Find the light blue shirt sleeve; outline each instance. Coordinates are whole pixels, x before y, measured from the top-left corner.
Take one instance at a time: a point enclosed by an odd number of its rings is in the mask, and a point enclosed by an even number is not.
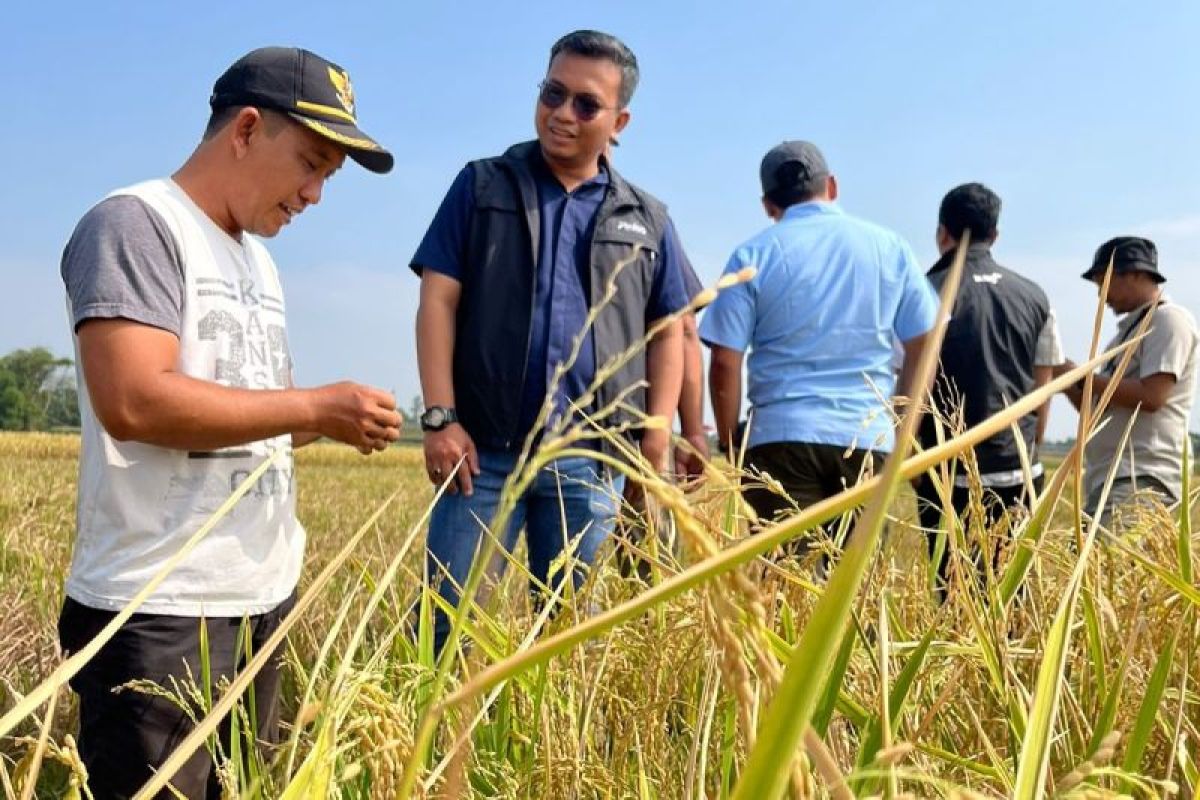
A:
[[[756,322],[755,303],[755,287],[758,277],[751,281],[738,284],[720,291],[717,297],[704,313],[699,326],[700,339],[710,346],[717,345],[741,352],[747,351],[752,341]],[[747,265],[757,265],[760,261],[746,248],[740,248],[734,252],[726,266],[723,274],[734,274]]]
[[[930,331],[935,323],[939,306],[939,299],[928,279],[922,270],[910,246],[902,240],[899,243],[900,270],[902,277],[901,296],[893,326],[893,330],[900,341],[905,342]]]

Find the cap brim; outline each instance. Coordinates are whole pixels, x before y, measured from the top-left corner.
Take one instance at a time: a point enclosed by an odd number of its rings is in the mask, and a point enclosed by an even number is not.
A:
[[[344,148],[350,158],[368,170],[378,174],[386,174],[394,167],[393,155],[352,123],[334,122],[319,120],[293,112],[288,112],[290,117],[314,132]]]

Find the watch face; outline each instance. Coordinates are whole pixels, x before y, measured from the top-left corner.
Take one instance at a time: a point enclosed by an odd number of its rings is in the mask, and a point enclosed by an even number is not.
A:
[[[439,407],[434,407],[426,411],[424,418],[424,422],[426,426],[436,429],[444,425],[446,416],[444,410]]]

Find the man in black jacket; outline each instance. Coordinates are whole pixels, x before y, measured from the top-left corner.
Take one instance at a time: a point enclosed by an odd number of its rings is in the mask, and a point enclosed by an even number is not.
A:
[[[482,538],[483,526],[492,522],[506,478],[518,467],[522,447],[548,425],[570,425],[603,411],[603,424],[619,429],[641,429],[643,413],[664,421],[640,431],[640,451],[655,469],[665,470],[669,444],[667,427],[678,402],[683,369],[681,324],[674,319],[642,349],[639,345],[652,325],[688,305],[680,266],[686,261],[666,208],[657,199],[622,178],[603,155],[608,143],[630,120],[628,106],[639,78],[636,57],[618,38],[596,31],[575,31],[554,44],[534,112],[538,140],[515,145],[501,156],[470,162],[453,184],[410,265],[422,278],[416,343],[426,411],[422,419],[426,469],[435,486],[453,475],[449,490],[433,510],[427,546],[429,576],[447,601],[455,605]],[[593,457],[560,458],[544,469],[518,501],[507,529],[492,532],[508,550],[524,526],[534,585],[559,583],[550,573],[551,563],[569,547],[577,559],[588,564],[613,528],[621,484]],[[446,616],[438,614],[434,639],[439,650],[450,628]],[[602,307],[591,326],[585,325],[589,308]],[[571,356],[581,335],[578,357]]]
[[[969,183],[952,189],[941,202],[936,240],[942,256],[927,274],[939,292],[962,237],[969,232],[969,244],[963,276],[943,344],[939,372],[932,391],[934,410],[952,429],[972,427],[1049,380],[1052,368],[1063,362],[1055,317],[1044,292],[1037,284],[995,262],[990,250],[997,237],[1001,199],[980,183]],[[1032,469],[1028,476],[1023,468],[1019,442],[1009,428],[976,445],[971,459],[953,469],[950,504],[960,520],[968,522],[973,481],[983,487],[981,528],[988,531],[1006,513],[1028,504],[1028,478],[1039,492],[1043,481],[1043,467],[1037,459],[1037,448],[1044,436],[1049,403],[1018,421],[1018,429]],[[943,503],[928,474],[917,482],[918,508],[922,527],[930,533],[930,553],[934,555]],[[952,547],[949,537],[938,561],[939,595],[944,596]],[[936,422],[931,414],[922,423],[920,436],[923,447],[937,445]],[[976,553],[976,566],[982,569],[981,557]]]

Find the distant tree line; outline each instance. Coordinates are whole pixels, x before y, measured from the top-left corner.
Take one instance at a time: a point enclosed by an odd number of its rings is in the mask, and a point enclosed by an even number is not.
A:
[[[0,358],[0,430],[32,431],[62,429],[77,429],[80,424],[77,389],[72,359],[55,357],[47,348],[36,348],[15,350]]]

